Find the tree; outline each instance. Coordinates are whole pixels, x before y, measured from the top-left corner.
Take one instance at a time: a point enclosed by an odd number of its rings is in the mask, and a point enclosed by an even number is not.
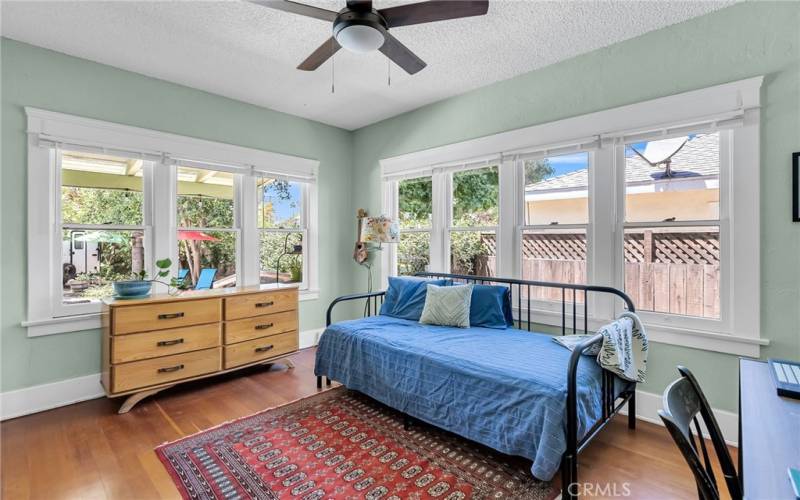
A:
[[[532,184],[538,183],[554,174],[555,170],[550,163],[548,158],[533,160],[527,160],[524,162],[525,174],[525,182],[526,186]]]
[[[226,275],[229,267],[235,263],[235,234],[227,232],[219,232],[212,235],[219,240],[215,242],[207,241],[182,240],[179,249],[179,261],[183,263],[188,267],[193,283],[196,283],[201,269],[205,267],[212,267],[220,270],[221,275]],[[178,226],[186,228],[228,228],[233,227],[233,199],[196,195],[179,195],[177,199]]]

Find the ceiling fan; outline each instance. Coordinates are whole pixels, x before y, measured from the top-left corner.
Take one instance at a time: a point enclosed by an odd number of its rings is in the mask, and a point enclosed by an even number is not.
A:
[[[301,70],[314,71],[342,47],[354,52],[363,53],[378,50],[408,73],[415,74],[426,66],[424,62],[391,34],[389,30],[396,27],[484,15],[488,10],[488,0],[436,0],[393,7],[377,10],[373,8],[371,0],[347,0],[345,8],[337,12],[288,0],[250,0],[262,6],[332,22],[333,34],[304,61],[297,68]]]

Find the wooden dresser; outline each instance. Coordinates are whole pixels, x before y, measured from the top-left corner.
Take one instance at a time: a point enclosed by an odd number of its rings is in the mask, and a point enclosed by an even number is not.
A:
[[[101,380],[108,397],[129,396],[118,411],[123,414],[144,398],[179,383],[215,375],[259,364],[283,361],[292,369],[292,362],[285,357],[297,351],[299,345],[298,328],[298,288],[284,286],[277,287],[232,288],[197,292],[184,292],[178,296],[158,295],[136,300],[107,299],[103,304],[102,369]]]

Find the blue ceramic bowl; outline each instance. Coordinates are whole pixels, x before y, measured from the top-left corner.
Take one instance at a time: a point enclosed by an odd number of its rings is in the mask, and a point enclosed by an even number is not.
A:
[[[113,286],[116,298],[139,298],[146,297],[150,294],[152,283],[147,281],[132,280],[134,281],[122,281],[114,282]]]

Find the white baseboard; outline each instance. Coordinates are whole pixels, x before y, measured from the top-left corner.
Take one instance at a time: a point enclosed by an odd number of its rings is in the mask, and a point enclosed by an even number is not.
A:
[[[318,328],[309,330],[301,331],[299,335],[299,348],[302,349],[312,347],[317,345],[319,341],[319,337],[326,328]]]
[[[0,393],[0,421],[40,412],[104,396],[105,393],[100,383],[100,373]],[[299,345],[300,349],[316,346],[324,328],[301,331],[299,335]]]
[[[44,384],[16,390],[0,393],[0,420],[4,420],[47,410],[100,397],[105,394],[100,382],[100,373]]]
[[[662,395],[641,391],[636,391],[636,414],[637,419],[658,425],[663,427],[663,423],[658,415],[658,410],[662,409]],[[712,409],[716,418],[723,436],[728,444],[732,446],[738,446],[738,414],[730,411],[717,409]],[[703,426],[704,437],[708,437],[708,433]],[[627,415],[627,406],[620,413]]]

